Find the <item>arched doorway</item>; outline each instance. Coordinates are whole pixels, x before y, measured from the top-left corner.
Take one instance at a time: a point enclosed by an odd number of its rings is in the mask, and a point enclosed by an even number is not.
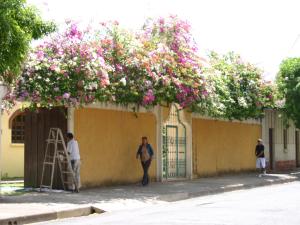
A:
[[[162,133],[163,137],[163,149],[162,153],[163,171],[162,175],[163,179],[178,178],[185,178],[186,176],[186,129],[185,125],[181,122],[178,107],[174,104],[172,104],[168,118],[163,124],[163,129]]]

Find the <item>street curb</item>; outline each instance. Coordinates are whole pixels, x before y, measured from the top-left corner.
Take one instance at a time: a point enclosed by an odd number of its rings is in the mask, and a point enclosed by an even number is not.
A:
[[[83,207],[79,207],[79,208],[63,210],[44,213],[40,214],[36,214],[25,216],[15,217],[3,219],[0,220],[0,225],[16,225],[32,223],[42,222],[50,220],[60,219],[74,217],[87,216],[94,213],[98,213],[99,214],[104,212],[104,211],[100,209],[93,206],[87,206]]]
[[[296,177],[290,177],[292,178],[287,178],[283,179],[268,181],[264,180],[258,183],[252,184],[243,184],[235,186],[218,188],[214,189],[207,190],[203,190],[198,192],[189,193],[189,192],[176,193],[163,195],[158,198],[158,200],[173,202],[182,200],[186,200],[192,198],[199,197],[216,194],[220,194],[222,193],[240,190],[252,189],[253,188],[267,186],[286,183],[292,182],[298,180],[298,178]]]

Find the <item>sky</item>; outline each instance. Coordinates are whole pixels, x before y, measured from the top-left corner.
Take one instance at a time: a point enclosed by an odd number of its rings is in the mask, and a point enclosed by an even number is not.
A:
[[[27,0],[27,2],[38,7],[44,19],[53,20],[59,24],[63,24],[66,19],[70,19],[80,22],[94,22],[112,20],[117,20],[122,25],[129,28],[136,29],[142,25],[146,18],[164,16],[174,14],[185,20],[189,21],[192,27],[192,31],[199,48],[203,55],[212,50],[222,53],[233,51],[240,54],[244,59],[249,61],[264,70],[264,79],[273,81],[279,68],[280,63],[284,58],[300,56],[300,15],[299,11],[300,5],[300,0]]]

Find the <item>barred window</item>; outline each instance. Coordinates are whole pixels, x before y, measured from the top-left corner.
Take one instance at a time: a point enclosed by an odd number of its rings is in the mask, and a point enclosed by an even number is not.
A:
[[[12,143],[24,143],[25,139],[25,116],[24,114],[20,114],[13,118],[11,126],[12,132]]]

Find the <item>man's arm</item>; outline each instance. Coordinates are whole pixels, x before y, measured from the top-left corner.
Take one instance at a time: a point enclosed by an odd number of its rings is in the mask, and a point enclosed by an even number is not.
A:
[[[259,157],[260,156],[265,152],[260,152],[257,156]]]
[[[151,160],[154,154],[154,152],[152,147],[149,143],[150,156],[150,158]]]
[[[262,146],[262,150],[258,155],[258,148],[256,148],[256,156],[258,157],[264,154],[264,146]]]
[[[138,159],[141,153],[141,146],[139,146],[139,147],[136,154],[136,159]]]

